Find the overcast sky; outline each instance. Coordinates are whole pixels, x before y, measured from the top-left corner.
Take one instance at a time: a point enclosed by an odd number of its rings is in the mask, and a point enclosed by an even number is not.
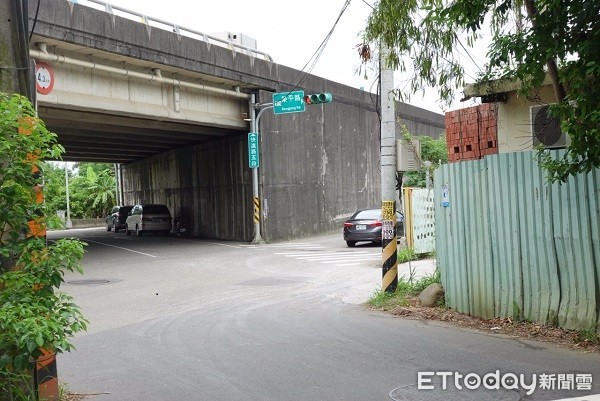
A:
[[[346,0],[300,0],[296,1],[274,0],[220,0],[215,1],[181,0],[108,0],[109,3],[115,5],[188,28],[206,33],[226,32],[241,33],[255,39],[259,50],[267,52],[276,62],[299,70],[304,67],[332,27]],[[356,71],[361,66],[356,47],[360,42],[360,32],[364,29],[370,10],[369,6],[374,0],[352,0],[339,22],[323,53],[312,72],[316,75],[354,87],[376,92],[375,80],[377,75],[372,71],[368,71],[368,79]],[[433,91],[422,100],[420,95],[414,95],[409,103],[437,112],[442,112]],[[462,107],[459,103],[450,108]],[[403,78],[398,76],[396,79],[397,83]]]

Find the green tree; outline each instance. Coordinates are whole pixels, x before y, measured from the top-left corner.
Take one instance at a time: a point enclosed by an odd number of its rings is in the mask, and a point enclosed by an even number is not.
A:
[[[113,168],[111,164],[103,163],[79,163],[74,166],[78,174],[71,181],[70,190],[72,216],[76,218],[89,218],[106,216],[107,211],[116,204],[116,192],[115,194],[116,183]]]
[[[440,99],[449,103],[454,97],[455,88],[463,88],[465,82],[464,57],[459,55],[459,50],[481,46],[481,39],[488,25],[492,40],[488,47],[488,64],[477,83],[484,85],[496,79],[519,80],[522,84],[521,93],[527,95],[540,86],[546,76],[550,77],[558,102],[551,107],[551,113],[561,120],[562,128],[571,138],[564,158],[556,160],[541,150],[538,156],[541,163],[549,172],[550,179],[564,181],[571,175],[588,171],[600,165],[600,48],[600,1],[584,0],[444,0],[380,0],[370,14],[364,36],[365,43],[359,50],[364,61],[370,58],[370,46],[381,41],[390,51],[387,63],[403,72],[410,71],[410,84],[407,89],[399,92],[401,98],[405,98],[427,86],[438,87]]]
[[[48,131],[42,121],[38,119],[29,101],[21,95],[0,94],[0,399],[23,400],[33,397],[28,385],[33,368],[32,361],[38,359],[43,349],[56,353],[71,350],[70,337],[87,326],[79,309],[69,296],[58,291],[66,271],[81,271],[80,261],[83,256],[83,242],[71,239],[62,239],[48,245],[44,237],[39,235],[44,225],[44,206],[37,195],[42,183],[39,174],[32,174],[43,159],[58,159],[65,149],[56,143],[56,136]]]
[[[409,138],[419,139],[421,147],[421,168],[419,171],[407,172],[405,176],[404,186],[409,187],[426,187],[426,171],[429,170],[431,179],[435,170],[440,164],[444,164],[448,162],[445,136],[443,136],[438,139],[434,139],[428,136],[418,136],[410,137]],[[431,162],[431,166],[427,167],[424,162]]]
[[[66,196],[65,173],[63,167],[53,162],[44,162],[40,164],[44,177],[44,193],[46,217],[49,228],[62,228],[62,224],[57,215],[57,211],[66,211]]]

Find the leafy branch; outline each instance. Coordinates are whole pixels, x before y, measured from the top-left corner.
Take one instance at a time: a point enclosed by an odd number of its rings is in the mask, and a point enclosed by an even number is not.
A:
[[[465,85],[464,54],[479,46],[484,36],[489,35],[491,41],[487,46],[487,62],[478,63],[481,72],[476,79],[476,84],[489,84],[499,80],[518,81],[521,85],[519,93],[526,97],[539,88],[546,78],[552,83],[556,101],[550,108],[550,112],[561,121],[561,128],[570,138],[566,154],[558,160],[551,154],[542,150],[538,156],[539,163],[548,171],[550,180],[564,182],[569,176],[588,172],[600,166],[600,55],[600,2],[583,0],[562,1],[550,0],[404,0],[379,0],[369,17],[364,36],[364,44],[359,47],[359,54],[364,62],[370,62],[372,52],[369,46],[381,43],[389,49],[389,55],[385,62],[392,67],[409,74],[410,86],[398,92],[400,99],[404,99],[428,86],[438,88],[439,99],[449,104],[455,97],[455,92]]]
[[[0,209],[0,399],[28,399],[32,392],[27,389],[34,361],[41,355],[43,349],[56,353],[72,350],[71,337],[79,331],[86,329],[87,322],[70,296],[58,291],[62,283],[66,272],[82,272],[80,263],[84,253],[84,243],[73,239],[62,239],[48,246],[44,236],[40,236],[44,225],[44,207],[41,196],[42,179],[38,166],[44,158],[58,159],[65,149],[56,142],[56,135],[48,131],[27,99],[19,95],[0,94]]]

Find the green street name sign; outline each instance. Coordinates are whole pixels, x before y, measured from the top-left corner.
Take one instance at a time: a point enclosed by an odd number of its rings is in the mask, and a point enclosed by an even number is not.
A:
[[[248,143],[249,165],[250,168],[259,168],[259,133],[248,133]]]
[[[301,112],[305,111],[304,91],[295,91],[291,92],[273,93],[273,106],[274,114],[283,114],[288,113]]]

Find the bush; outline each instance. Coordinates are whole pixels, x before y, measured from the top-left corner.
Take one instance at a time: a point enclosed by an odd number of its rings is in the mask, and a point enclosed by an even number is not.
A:
[[[87,323],[70,296],[57,291],[64,280],[64,274],[68,271],[82,272],[80,263],[84,253],[82,241],[70,239],[62,239],[51,245],[46,245],[43,203],[40,198],[41,178],[37,173],[39,162],[47,158],[59,158],[64,149],[56,143],[56,135],[48,132],[43,122],[36,117],[35,112],[27,99],[19,95],[0,94],[0,230],[0,399],[25,400],[34,396],[29,389],[34,362],[41,354],[42,349],[57,353],[71,350],[70,338],[77,332],[86,328]]]

